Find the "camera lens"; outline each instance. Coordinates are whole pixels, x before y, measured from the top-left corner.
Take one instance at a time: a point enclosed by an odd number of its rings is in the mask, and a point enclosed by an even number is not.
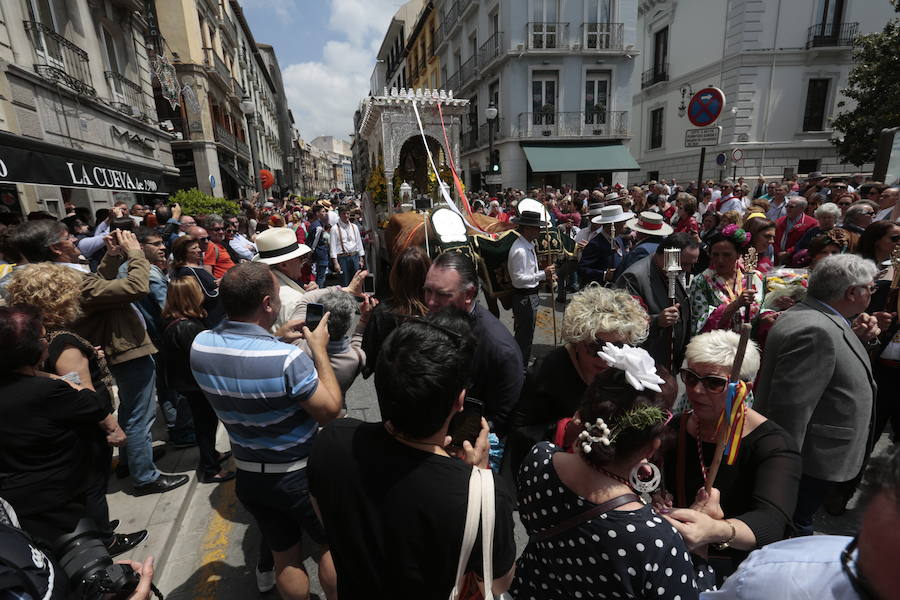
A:
[[[114,564],[95,524],[89,519],[81,519],[74,531],[59,538],[56,544],[56,555],[61,566],[69,580],[70,586],[75,598],[91,599],[101,597],[110,599],[127,598],[136,588],[140,578],[128,565]]]

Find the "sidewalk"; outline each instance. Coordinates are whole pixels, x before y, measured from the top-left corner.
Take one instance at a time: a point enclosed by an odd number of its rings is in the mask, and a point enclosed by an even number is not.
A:
[[[128,559],[141,562],[149,556],[153,556],[155,560],[155,570],[154,581],[159,582],[168,565],[168,559],[178,539],[180,529],[198,486],[206,486],[197,481],[195,471],[199,461],[198,448],[176,449],[164,441],[167,437],[165,425],[160,414],[153,429],[154,446],[166,447],[166,454],[155,463],[161,472],[171,474],[187,474],[191,478],[188,483],[169,492],[138,497],[132,495],[131,478],[119,479],[112,473],[107,496],[110,512],[110,519],[120,519],[117,533],[129,533],[145,529],[149,532],[149,538],[130,552],[120,555],[116,560]],[[229,448],[225,429],[220,427],[217,436],[217,448],[223,450]],[[231,460],[222,465],[227,468],[231,468]],[[118,460],[114,457],[113,472]]]

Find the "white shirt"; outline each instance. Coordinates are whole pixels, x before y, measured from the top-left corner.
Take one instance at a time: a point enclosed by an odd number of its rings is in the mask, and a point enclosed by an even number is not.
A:
[[[519,235],[517,240],[513,244],[509,252],[507,264],[511,282],[514,288],[522,290],[533,289],[546,279],[546,273],[539,269],[537,258],[533,243],[526,240],[523,236]]]
[[[736,210],[740,214],[744,214],[744,206],[740,199],[732,196],[721,204],[719,211],[720,215],[731,210]]]
[[[351,222],[345,223],[340,220],[337,224],[332,226],[330,234],[330,254],[331,258],[336,259],[339,254],[348,254],[357,253],[361,256],[365,255],[359,229],[357,225]]]
[[[594,237],[602,231],[602,227],[596,229],[592,231],[590,226],[588,226],[579,230],[574,239],[575,239],[576,244],[583,242],[587,243],[591,241]]]

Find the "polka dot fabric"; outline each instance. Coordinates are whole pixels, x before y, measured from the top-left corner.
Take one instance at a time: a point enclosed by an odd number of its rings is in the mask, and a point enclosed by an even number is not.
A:
[[[648,505],[636,511],[611,511],[542,542],[529,542],[517,563],[515,580],[510,592],[515,600],[662,598],[674,600],[697,599],[699,592],[688,552],[680,535]],[[523,463],[519,473],[518,490],[520,518],[528,533],[532,536],[596,506],[568,489],[558,477],[552,463],[553,454],[561,450],[547,441],[535,446]]]

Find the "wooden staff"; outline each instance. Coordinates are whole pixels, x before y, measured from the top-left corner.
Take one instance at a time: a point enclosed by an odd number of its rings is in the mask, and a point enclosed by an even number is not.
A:
[[[707,494],[710,494],[720,467],[727,439],[730,429],[728,420],[728,416],[723,408],[723,417],[717,435],[716,448],[715,453],[707,474],[705,486]],[[729,383],[740,381],[740,372],[749,340],[751,328],[750,323],[744,323],[741,327],[740,339],[737,350],[731,369]]]

